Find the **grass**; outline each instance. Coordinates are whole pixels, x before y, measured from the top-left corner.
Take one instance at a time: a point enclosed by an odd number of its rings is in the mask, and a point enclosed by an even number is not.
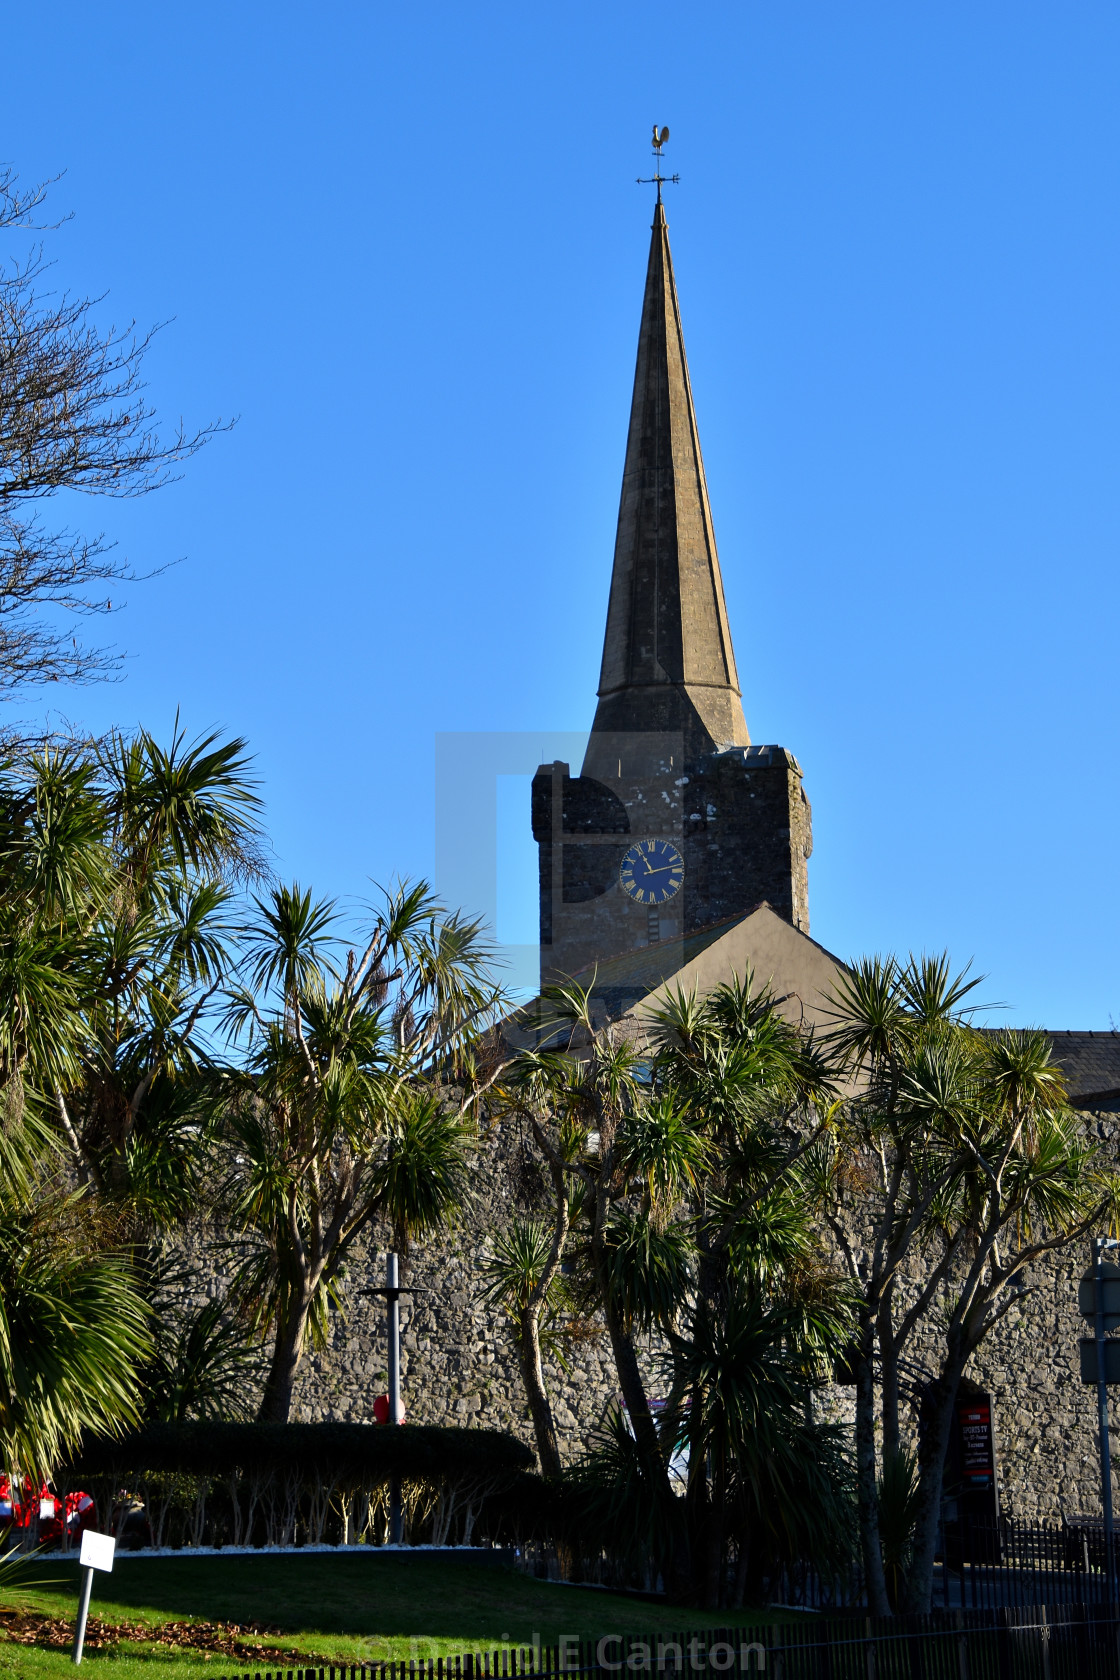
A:
[[[120,1557],[112,1574],[95,1576],[91,1614],[110,1622],[164,1622],[190,1619],[244,1623],[254,1621],[285,1630],[265,1643],[302,1652],[308,1661],[354,1663],[435,1656],[512,1645],[555,1644],[561,1635],[596,1637],[606,1633],[669,1632],[683,1627],[742,1626],[787,1619],[771,1611],[705,1613],[538,1581],[507,1568],[441,1558],[371,1555],[330,1554],[151,1559]],[[110,1680],[195,1680],[278,1667],[275,1660],[163,1650],[145,1643],[122,1643],[117,1650],[87,1651],[82,1671]],[[72,1617],[77,1613],[78,1565],[42,1562],[33,1571],[46,1582],[21,1594],[21,1607]],[[0,1680],[58,1680],[73,1673],[68,1654],[0,1642]],[[299,1659],[285,1658],[283,1668],[295,1667]]]

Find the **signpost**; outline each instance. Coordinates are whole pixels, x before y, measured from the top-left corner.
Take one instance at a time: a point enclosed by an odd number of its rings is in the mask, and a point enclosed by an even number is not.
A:
[[[1093,1241],[1093,1268],[1080,1281],[1078,1297],[1079,1308],[1083,1316],[1094,1319],[1094,1340],[1081,1342],[1081,1376],[1083,1382],[1095,1382],[1097,1389],[1103,1525],[1109,1602],[1116,1598],[1112,1488],[1107,1387],[1108,1383],[1120,1381],[1120,1342],[1108,1340],[1106,1331],[1120,1326],[1120,1268],[1104,1262],[1104,1250],[1120,1247],[1120,1240],[1097,1236]]]
[[[952,1556],[955,1568],[965,1561],[998,1565],[1000,1558],[999,1502],[996,1463],[993,1400],[991,1394],[962,1376],[954,1411],[954,1424],[950,1436],[944,1472],[942,1516],[947,1557]]]
[[[960,1470],[963,1489],[969,1493],[986,1495],[991,1506],[991,1521],[998,1522],[998,1503],[990,1395],[960,1398],[957,1407],[957,1420],[960,1439]]]
[[[82,1536],[79,1562],[84,1571],[81,1588],[78,1619],[72,1656],[73,1665],[81,1664],[94,1571],[112,1572],[115,1547],[115,1537],[87,1530]]]
[[[1082,1338],[1079,1343],[1080,1357],[1080,1377],[1083,1384],[1095,1386],[1098,1382],[1098,1344],[1094,1338]],[[1120,1385],[1120,1339],[1105,1338],[1102,1345],[1104,1355],[1105,1381],[1107,1385]]]

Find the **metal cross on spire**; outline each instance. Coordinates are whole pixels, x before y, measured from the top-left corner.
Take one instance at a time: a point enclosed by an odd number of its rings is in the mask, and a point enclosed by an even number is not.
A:
[[[656,172],[652,178],[637,178],[637,184],[657,184],[657,202],[662,203],[662,185],[668,182],[679,183],[679,173],[668,176],[662,175],[660,167],[662,160],[662,148],[669,138],[669,128],[664,126],[659,129],[655,122],[652,134],[652,154],[655,160]]]

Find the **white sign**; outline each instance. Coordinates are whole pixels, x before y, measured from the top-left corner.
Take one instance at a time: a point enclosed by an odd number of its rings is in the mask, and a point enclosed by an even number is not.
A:
[[[112,1572],[115,1547],[115,1537],[86,1530],[82,1536],[80,1559],[81,1566],[108,1572]]]

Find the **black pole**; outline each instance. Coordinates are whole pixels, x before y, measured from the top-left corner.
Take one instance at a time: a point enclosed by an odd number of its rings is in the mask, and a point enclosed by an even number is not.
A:
[[[1095,1326],[1099,1438],[1100,1448],[1103,1525],[1109,1604],[1116,1600],[1115,1563],[1113,1545],[1113,1512],[1107,1388],[1103,1254],[1106,1246],[1112,1246],[1108,1238],[1098,1237],[1093,1239],[1095,1275]]]

